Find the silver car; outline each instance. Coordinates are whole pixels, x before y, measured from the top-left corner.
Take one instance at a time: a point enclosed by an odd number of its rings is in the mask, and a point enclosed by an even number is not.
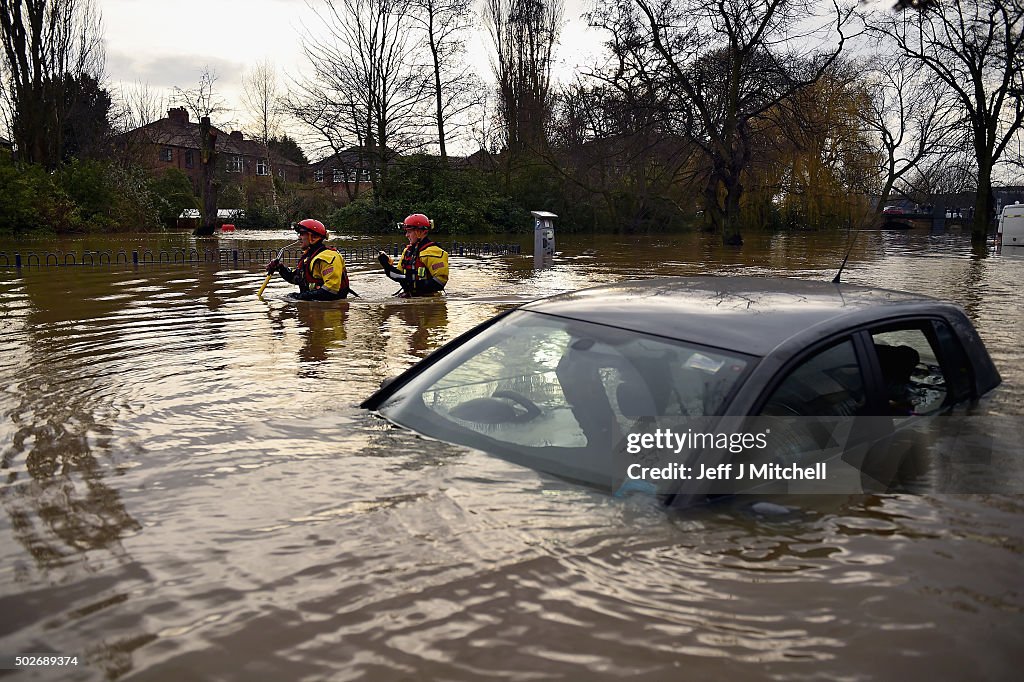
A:
[[[621,493],[640,490],[660,496],[667,504],[687,505],[724,495],[749,492],[853,493],[900,489],[935,474],[927,459],[939,448],[955,448],[963,441],[934,416],[964,414],[1000,383],[1000,376],[973,325],[958,306],[915,294],[827,282],[747,277],[699,277],[631,281],[554,296],[508,311],[464,334],[384,386],[361,405],[423,435],[476,448],[549,473]]]

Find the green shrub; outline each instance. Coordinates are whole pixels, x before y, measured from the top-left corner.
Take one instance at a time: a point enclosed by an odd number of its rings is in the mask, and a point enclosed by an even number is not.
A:
[[[59,185],[53,176],[40,165],[13,162],[9,154],[1,154],[0,159],[0,203],[0,233],[18,233],[46,231],[68,231],[76,228],[79,223],[78,207],[75,203]]]
[[[332,214],[331,221],[338,229],[359,233],[386,233],[394,231],[396,224],[412,213],[423,213],[434,220],[438,233],[451,235],[496,232],[524,231],[532,228],[531,216],[507,196],[499,192],[492,177],[474,169],[448,168],[436,157],[418,155],[401,159],[389,170],[387,199],[375,206],[372,194],[366,194]]]
[[[195,196],[191,182],[186,174],[179,169],[171,168],[151,180],[149,186],[153,204],[157,212],[159,223],[166,228],[176,228],[178,218],[185,209],[199,209],[199,202]]]

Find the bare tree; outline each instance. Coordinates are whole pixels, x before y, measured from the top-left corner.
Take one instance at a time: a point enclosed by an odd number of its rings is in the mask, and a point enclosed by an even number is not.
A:
[[[995,213],[995,200],[992,190],[992,172],[1024,123],[1024,103],[1020,100],[1024,85],[1024,3],[1020,0],[950,0],[931,4],[916,12],[875,12],[869,16],[869,28],[877,35],[892,41],[904,54],[940,79],[953,94],[962,109],[964,125],[969,131],[977,166],[977,193],[972,234],[975,241],[984,241]]]
[[[485,0],[484,17],[493,46],[492,69],[498,83],[499,99],[499,112],[503,120],[507,147],[514,156],[527,151],[540,152],[546,145],[545,125],[551,110],[551,69],[553,54],[560,32],[563,14],[563,0]]]
[[[878,56],[867,64],[862,78],[870,97],[859,110],[859,116],[864,123],[877,137],[882,165],[879,169],[880,184],[877,211],[881,211],[897,182],[924,160],[948,143],[956,112],[951,110],[949,92],[930,72],[921,72],[916,62],[903,53]]]
[[[0,0],[0,36],[4,49],[0,75],[5,82],[3,93],[13,139],[19,159],[53,168],[63,159],[63,133],[73,102],[68,92],[89,78],[98,83],[103,81],[104,59],[101,16],[91,0]]]
[[[249,134],[263,146],[270,180],[272,206],[277,207],[277,195],[274,183],[274,172],[270,149],[270,140],[278,135],[281,120],[280,97],[276,68],[268,59],[255,64],[243,78],[243,102],[251,120],[249,127]]]
[[[468,110],[480,102],[476,95],[480,89],[462,59],[465,49],[464,35],[471,26],[474,0],[411,0],[413,11],[410,16],[414,24],[422,30],[431,58],[431,70],[433,78],[434,116],[440,157],[443,163],[447,163],[447,136],[453,133],[453,127]]]
[[[828,15],[816,16],[816,3],[808,0],[637,0],[633,3],[618,3],[613,11],[598,12],[597,19],[614,34],[612,40],[628,57],[621,66],[648,86],[669,93],[674,126],[701,148],[709,169],[704,191],[705,215],[712,229],[720,232],[725,243],[741,244],[740,201],[744,191],[742,177],[750,162],[755,122],[774,106],[817,81],[839,55],[847,38],[845,33],[851,11],[834,4]]]
[[[296,82],[288,99],[288,111],[294,118],[314,132],[320,144],[339,156],[347,149],[355,147],[356,164],[360,171],[367,171],[374,190],[374,201],[378,206],[386,194],[388,167],[397,155],[422,145],[423,106],[430,96],[426,74],[415,58],[418,46],[413,36],[408,3],[403,0],[328,0],[317,13],[324,30],[324,38],[311,37],[304,44],[305,55],[314,75]],[[353,186],[345,176],[349,194],[353,197]]]
[[[202,222],[193,232],[198,236],[208,236],[213,234],[217,227],[217,200],[220,187],[216,177],[217,159],[218,155],[217,144],[218,130],[211,124],[211,115],[227,110],[224,102],[215,89],[217,77],[215,72],[206,67],[201,73],[199,82],[195,88],[187,89],[175,88],[175,100],[183,104],[199,121],[199,133],[200,161],[202,172]]]
[[[121,86],[116,93],[117,111],[115,118],[115,124],[118,132],[127,132],[139,128],[164,117],[169,99],[167,93],[159,91],[148,83],[138,82],[131,85]]]
[[[550,151],[544,155],[553,169],[589,195],[600,197],[609,225],[618,231],[644,230],[654,218],[659,221],[658,228],[668,228],[672,219],[692,216],[695,209],[691,192],[696,147],[685,138],[675,134],[667,124],[666,102],[659,94],[625,79],[614,78],[614,73],[600,71],[560,89],[556,98],[550,130]]]
[[[228,109],[225,101],[215,89],[216,82],[218,78],[217,72],[206,65],[200,74],[199,82],[195,87],[186,89],[175,87],[172,100],[184,106],[195,119],[200,120],[204,117],[211,117],[217,114],[224,114]]]

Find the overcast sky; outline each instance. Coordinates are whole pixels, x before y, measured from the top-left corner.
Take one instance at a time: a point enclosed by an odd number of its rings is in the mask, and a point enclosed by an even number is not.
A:
[[[107,74],[111,85],[143,83],[160,90],[170,91],[175,87],[186,89],[195,87],[204,68],[208,66],[217,74],[216,88],[229,106],[241,109],[242,76],[249,65],[268,58],[284,73],[293,74],[303,69],[302,41],[307,32],[303,27],[319,28],[320,23],[303,0],[100,0],[106,42]],[[579,64],[593,64],[598,42],[580,18],[581,13],[593,0],[565,0],[565,26],[562,33],[562,46],[557,55],[560,75],[567,78]],[[470,52],[475,68],[485,78],[490,74],[484,35],[478,35],[471,43]],[[241,123],[244,116],[237,111],[233,115],[235,123]]]

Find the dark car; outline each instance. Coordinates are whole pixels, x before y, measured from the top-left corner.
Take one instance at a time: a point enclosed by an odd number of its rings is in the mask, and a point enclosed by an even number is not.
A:
[[[972,405],[1001,382],[999,375],[971,322],[958,306],[915,294],[826,282],[740,277],[703,277],[634,281],[583,290],[533,302],[495,317],[443,347],[371,396],[362,406],[421,434],[483,450],[557,475],[618,491],[642,488],[680,505],[712,496],[785,487],[787,492],[859,492],[897,487],[918,470],[922,453],[934,440],[932,416],[951,414]]]

